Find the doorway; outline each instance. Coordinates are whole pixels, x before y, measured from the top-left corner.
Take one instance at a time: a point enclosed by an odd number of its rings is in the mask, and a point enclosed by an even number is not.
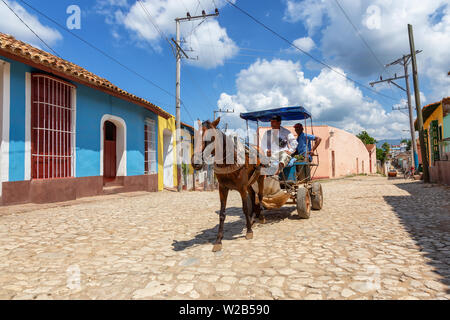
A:
[[[115,180],[117,173],[117,169],[116,165],[117,161],[116,157],[117,147],[117,128],[115,124],[110,121],[105,121],[103,131],[104,129],[104,153],[103,157],[104,179],[104,183],[111,182]]]
[[[164,178],[163,182],[165,187],[172,188],[174,187],[174,173],[173,169],[174,165],[173,140],[173,136],[171,131],[166,128],[163,132],[163,158],[164,174]]]
[[[335,178],[335,151],[332,151],[332,178]]]

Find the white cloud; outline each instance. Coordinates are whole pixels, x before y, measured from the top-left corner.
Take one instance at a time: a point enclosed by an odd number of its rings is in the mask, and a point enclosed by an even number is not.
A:
[[[315,47],[315,44],[313,40],[309,37],[303,37],[293,41],[293,44],[304,51],[309,52]]]
[[[192,34],[186,38],[186,43],[185,47],[188,47],[193,50],[192,54],[199,57],[199,60],[188,60],[189,63],[206,68],[212,68],[224,64],[225,60],[233,57],[237,54],[239,50],[235,43],[227,35],[226,29],[222,28],[216,20],[209,20],[211,21],[206,21],[196,28]]]
[[[135,38],[138,43],[149,43],[156,51],[161,51],[162,47],[166,45],[155,25],[169,39],[175,36],[175,18],[180,17],[186,17],[187,10],[192,16],[199,15],[203,9],[208,13],[213,13],[215,9],[213,1],[184,0],[181,2],[178,0],[143,0],[142,3],[147,11],[146,13],[140,3],[136,2],[129,7],[126,1],[114,0],[102,0],[102,9],[106,14],[108,23],[123,25]],[[199,58],[199,62],[189,62],[204,68],[213,68],[217,66],[223,65],[226,60],[236,55],[239,49],[234,42],[228,35],[226,29],[219,25],[218,21],[212,17],[203,22],[201,20],[182,22],[180,25],[182,39],[186,40],[183,47],[196,50],[190,54]],[[214,1],[219,9],[226,5],[225,0]],[[110,7],[105,6],[105,2],[109,2]],[[113,5],[120,1],[122,5]],[[115,30],[117,36],[117,30]]]
[[[44,44],[20,21],[3,2],[0,2],[0,28],[1,32],[13,35],[16,38],[48,51],[48,48],[44,48]],[[54,45],[59,41],[63,39],[62,35],[56,30],[50,27],[43,25],[36,16],[31,14],[23,7],[15,1],[5,0],[8,4],[27,25],[28,25],[50,46]]]
[[[301,20],[307,28],[309,35],[312,35],[322,26],[324,13],[326,8],[324,0],[311,0],[299,1],[287,0],[287,6],[285,11],[284,20],[294,23]]]
[[[402,131],[409,128],[408,117],[399,112],[386,112],[379,103],[364,96],[360,89],[351,82],[339,75],[327,69],[323,69],[318,76],[311,79],[305,78],[299,63],[288,60],[275,59],[271,61],[258,60],[248,68],[243,70],[238,74],[236,82],[237,93],[233,95],[222,93],[217,105],[222,108],[235,108],[236,114],[225,116],[226,121],[236,127],[243,126],[243,121],[238,119],[238,113],[287,106],[301,105],[311,111],[315,123],[331,125],[351,132],[356,134],[363,130],[367,131],[378,139],[402,136]]]
[[[430,81],[432,90],[430,100],[438,100],[445,96],[450,95],[450,78],[447,74],[450,63],[450,6],[448,0],[340,0],[339,2],[358,29],[361,35],[371,47],[382,64],[386,64],[395,60],[410,51],[407,24],[413,24],[416,49],[422,49],[423,53],[417,55],[420,78],[425,78]],[[372,77],[379,74],[383,69],[357,35],[352,27],[334,1],[288,0],[284,20],[291,22],[302,22],[310,35],[321,29],[321,49],[326,61],[330,61],[350,73],[363,77]]]

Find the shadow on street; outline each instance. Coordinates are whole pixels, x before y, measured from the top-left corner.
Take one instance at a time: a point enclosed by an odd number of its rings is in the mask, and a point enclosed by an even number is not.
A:
[[[243,231],[246,227],[246,220],[241,207],[231,207],[226,209],[226,216],[238,216],[241,218],[236,221],[224,223],[224,235],[223,240],[232,240],[240,238],[244,238]],[[194,246],[206,244],[213,244],[215,241],[217,236],[219,224],[209,229],[203,230],[192,239],[184,241],[173,240],[172,246],[174,251],[181,251]],[[268,225],[280,222],[286,219],[292,219],[296,220],[301,219],[293,212],[296,210],[294,206],[286,206],[279,209],[271,210],[264,210],[263,213],[266,219],[266,223],[263,225]],[[252,228],[262,226],[256,221]],[[218,210],[214,212],[219,216],[220,211]]]
[[[447,293],[450,293],[450,249],[447,245],[450,241],[450,193],[447,187],[430,187],[419,182],[411,183],[402,183],[399,181],[396,186],[411,194],[407,196],[384,196],[385,201],[391,206],[400,219],[401,222],[427,258],[430,259],[429,263],[441,277],[443,284],[447,286]]]

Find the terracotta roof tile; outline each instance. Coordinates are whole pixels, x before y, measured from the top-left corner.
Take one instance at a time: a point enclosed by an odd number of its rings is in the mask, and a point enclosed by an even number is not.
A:
[[[120,96],[126,99],[145,105],[151,110],[166,118],[174,116],[154,104],[146,100],[121,89],[114,85],[106,79],[98,76],[75,64],[46,52],[14,38],[13,36],[6,34],[0,32],[0,55],[5,52],[37,64],[42,65],[52,70],[76,79],[80,81],[80,83],[88,83],[106,91]]]

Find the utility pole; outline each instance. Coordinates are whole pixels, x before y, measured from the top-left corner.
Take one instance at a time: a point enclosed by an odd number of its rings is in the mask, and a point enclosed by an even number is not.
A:
[[[177,148],[181,148],[181,128],[180,105],[180,83],[181,79],[180,75],[181,71],[181,53],[187,58],[189,59],[188,55],[185,52],[181,47],[180,42],[180,22],[187,21],[191,21],[201,19],[206,19],[207,17],[218,16],[220,11],[216,8],[214,14],[206,14],[203,9],[201,16],[191,16],[188,11],[186,17],[180,18],[175,18],[176,26],[176,42],[173,38],[172,40],[175,44],[176,48],[176,140]],[[177,174],[178,180],[180,180],[181,168],[180,162],[177,157]],[[177,188],[178,192],[181,192],[182,188],[180,183],[177,183]]]
[[[214,120],[216,120],[216,114],[219,113],[233,113],[235,112],[233,108],[233,110],[228,110],[230,109],[225,110],[219,109],[220,110],[215,110],[214,113]]]
[[[381,76],[380,79],[381,80],[370,83],[372,87],[376,84],[384,82],[387,82],[392,84],[406,93],[407,97],[409,113],[410,130],[412,147],[411,150],[411,163],[414,163],[415,168],[418,169],[418,157],[417,148],[415,142],[415,136],[414,121],[411,102],[411,98],[409,82],[408,65],[410,61],[411,54],[407,55],[403,55],[403,57],[398,59],[397,60],[386,65],[385,68],[397,64],[403,65],[404,69],[404,76],[398,76],[395,74],[394,78],[391,78],[383,80]],[[394,82],[394,80],[402,79],[404,77],[406,84],[406,89]],[[393,110],[400,110],[404,108],[393,108]],[[417,53],[423,52],[419,50],[415,52]]]
[[[421,105],[420,98],[419,83],[417,69],[416,54],[414,42],[413,32],[412,25],[408,24],[408,30],[410,46],[411,53],[412,67],[414,88],[415,96],[415,100],[417,115],[417,119],[419,134],[419,138],[421,151],[423,170],[424,183],[430,183],[428,157],[426,153],[424,136],[423,127],[423,118]]]

